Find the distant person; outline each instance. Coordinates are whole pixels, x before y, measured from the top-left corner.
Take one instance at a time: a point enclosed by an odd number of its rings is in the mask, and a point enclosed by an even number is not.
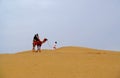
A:
[[[39,38],[39,35],[37,34],[35,34],[33,40],[33,51],[35,51],[35,46],[39,43],[37,42],[41,42]]]
[[[34,41],[40,41],[39,36],[38,34],[35,34],[33,40]]]
[[[57,41],[55,41],[53,47],[53,49],[57,49]]]

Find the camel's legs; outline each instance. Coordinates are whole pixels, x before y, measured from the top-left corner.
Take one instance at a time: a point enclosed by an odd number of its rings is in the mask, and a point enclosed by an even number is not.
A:
[[[37,52],[41,52],[41,46],[39,45],[37,45]]]
[[[37,46],[33,44],[32,52],[35,52],[35,46]]]

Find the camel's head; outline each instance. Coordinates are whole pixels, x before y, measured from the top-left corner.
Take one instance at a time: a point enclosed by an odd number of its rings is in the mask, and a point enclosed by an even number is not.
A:
[[[41,42],[44,43],[49,40],[47,38],[43,38],[45,39]]]

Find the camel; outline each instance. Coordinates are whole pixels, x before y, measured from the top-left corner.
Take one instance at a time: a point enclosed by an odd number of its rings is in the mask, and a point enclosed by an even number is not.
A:
[[[41,52],[41,48],[42,44],[46,42],[48,39],[46,38],[44,38],[43,41],[38,40],[40,41],[33,41],[33,47],[32,51],[35,52]],[[35,47],[37,46],[37,51],[35,51]]]

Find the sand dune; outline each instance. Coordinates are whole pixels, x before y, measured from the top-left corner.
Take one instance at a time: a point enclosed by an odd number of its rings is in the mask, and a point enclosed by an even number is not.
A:
[[[15,54],[1,54],[0,57],[0,78],[120,78],[120,52],[107,51],[103,50],[99,50],[87,48],[75,47],[63,47],[56,50],[42,50],[42,52],[33,54],[32,51],[28,51],[22,52]]]

